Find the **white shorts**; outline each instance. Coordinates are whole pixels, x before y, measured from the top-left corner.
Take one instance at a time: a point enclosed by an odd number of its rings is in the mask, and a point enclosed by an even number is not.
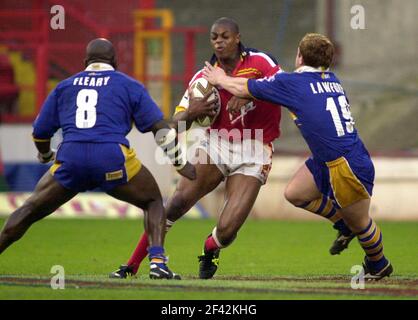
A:
[[[272,143],[264,144],[257,140],[247,140],[231,142],[221,138],[217,135],[206,133],[205,137],[200,142],[196,149],[202,149],[209,155],[211,162],[209,163],[216,165],[225,177],[231,176],[235,174],[242,174],[248,176],[252,176],[258,179],[263,184],[265,184],[269,173],[271,169],[273,149]]]

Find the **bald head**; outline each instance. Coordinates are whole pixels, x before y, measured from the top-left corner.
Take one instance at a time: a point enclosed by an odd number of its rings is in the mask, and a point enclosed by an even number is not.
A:
[[[97,62],[107,63],[111,65],[116,69],[116,62],[115,51],[112,43],[108,40],[104,38],[98,38],[89,42],[86,48],[86,52],[85,65],[87,66],[92,63]]]

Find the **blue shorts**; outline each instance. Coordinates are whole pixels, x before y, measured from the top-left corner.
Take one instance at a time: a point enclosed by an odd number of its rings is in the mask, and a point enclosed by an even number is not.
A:
[[[351,156],[347,155],[328,162],[318,161],[311,156],[305,163],[312,174],[319,191],[326,196],[330,197],[338,208],[343,208],[363,199],[370,199],[373,189],[375,172],[373,163],[367,150]]]
[[[74,142],[64,142],[58,149],[55,162],[50,168],[50,172],[58,182],[66,188],[77,192],[81,192],[94,189],[99,188],[106,192],[118,186],[126,183],[134,176],[138,173],[141,168],[141,163],[136,157],[135,151],[117,143],[96,143]]]

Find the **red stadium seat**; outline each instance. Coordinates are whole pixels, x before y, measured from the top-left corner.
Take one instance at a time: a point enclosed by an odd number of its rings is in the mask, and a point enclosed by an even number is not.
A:
[[[9,58],[6,54],[0,53],[0,114],[9,113],[14,113],[16,108],[16,101],[18,97],[19,93],[19,89],[15,82],[13,66],[11,64]]]

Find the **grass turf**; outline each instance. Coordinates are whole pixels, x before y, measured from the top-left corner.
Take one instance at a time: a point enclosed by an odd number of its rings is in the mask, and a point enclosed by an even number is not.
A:
[[[34,224],[23,238],[13,245],[0,256],[0,299],[224,299],[414,299],[418,298],[418,222],[388,222],[380,223],[384,238],[385,253],[394,266],[395,271],[392,278],[380,282],[366,285],[366,290],[351,290],[351,266],[361,264],[363,253],[355,239],[340,256],[332,256],[327,252],[335,236],[335,232],[327,222],[308,222],[249,220],[243,227],[233,245],[221,252],[219,269],[214,280],[197,280],[197,257],[201,252],[204,239],[213,227],[215,220],[195,220],[185,219],[177,223],[166,237],[166,251],[170,257],[169,266],[184,277],[182,281],[155,281],[148,279],[148,261],[143,262],[137,277],[125,280],[109,280],[107,275],[128,259],[143,229],[143,220],[69,220],[47,219]],[[49,286],[50,270],[53,265],[61,265],[65,268],[66,290],[52,290]]]

